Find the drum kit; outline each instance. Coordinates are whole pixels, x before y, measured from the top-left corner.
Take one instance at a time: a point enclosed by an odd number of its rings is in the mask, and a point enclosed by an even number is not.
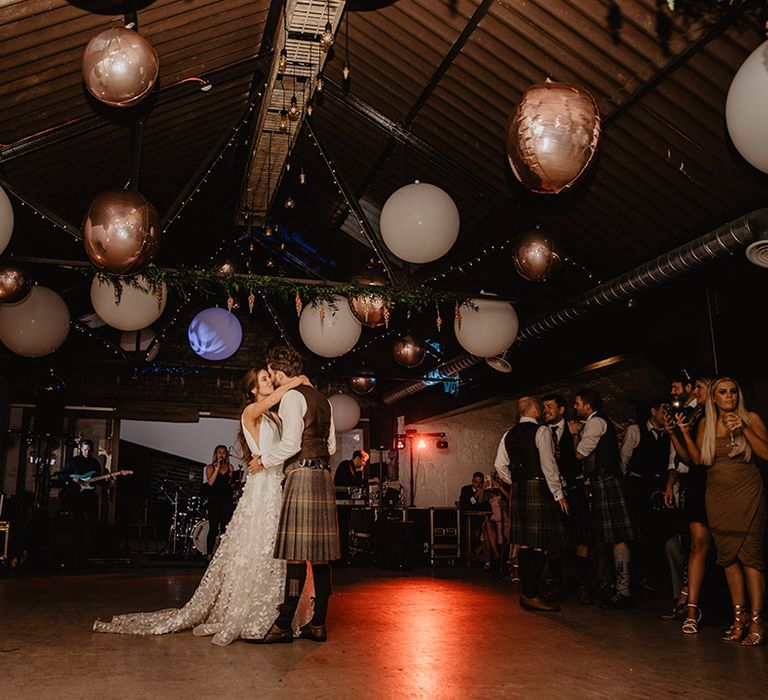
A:
[[[207,499],[201,496],[195,495],[188,497],[183,503],[180,497],[181,487],[171,487],[163,481],[160,485],[160,491],[173,507],[171,522],[166,546],[163,553],[172,556],[180,556],[187,558],[200,555],[205,556],[209,554],[207,544],[209,529],[209,523],[206,512]],[[220,534],[216,540],[216,547],[218,546]]]

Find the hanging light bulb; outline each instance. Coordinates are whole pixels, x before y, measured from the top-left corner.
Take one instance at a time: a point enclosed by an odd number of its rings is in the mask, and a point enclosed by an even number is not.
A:
[[[279,115],[279,131],[283,133],[287,132],[288,113],[286,109],[281,109]]]
[[[288,209],[293,209],[295,205],[295,202],[291,195],[289,194],[284,203],[285,208]]]
[[[274,231],[271,223],[267,223],[264,230],[264,236],[268,238],[272,236]]]
[[[321,72],[318,72],[317,77],[316,88],[316,92],[321,93],[323,92],[324,83],[323,76]]]
[[[300,167],[299,178],[299,182],[302,186],[306,184],[306,175],[302,164]]]
[[[311,101],[310,103],[308,103],[306,108],[307,116],[310,116],[311,118],[313,111],[313,105]]]
[[[280,50],[278,68],[278,73],[285,73],[287,66],[287,52],[285,48]]]
[[[330,48],[334,43],[333,29],[330,21],[327,21],[325,25],[324,29],[320,37],[319,45],[322,51],[327,53]]]
[[[270,258],[266,261],[266,267],[269,268],[273,268],[275,267],[275,263],[274,259]]]
[[[290,106],[288,112],[288,116],[291,121],[296,121],[299,119],[301,110],[298,106],[297,98],[295,94],[291,97]]]
[[[348,59],[345,59],[343,63],[342,73],[344,81],[348,81],[351,73],[350,65]]]

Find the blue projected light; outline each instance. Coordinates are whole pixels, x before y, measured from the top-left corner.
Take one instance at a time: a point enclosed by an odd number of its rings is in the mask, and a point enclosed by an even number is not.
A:
[[[212,307],[199,312],[190,323],[188,330],[188,337],[191,348],[198,355],[208,360],[223,360],[232,356],[239,348],[242,341],[242,326],[235,315],[222,308]]]

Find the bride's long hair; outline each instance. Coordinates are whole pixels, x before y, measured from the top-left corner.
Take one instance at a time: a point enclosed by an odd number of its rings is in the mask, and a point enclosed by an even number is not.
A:
[[[738,401],[735,411],[741,418],[745,426],[750,427],[749,413],[746,408],[741,388],[736,380],[729,377],[719,377],[710,384],[705,407],[705,421],[701,452],[701,463],[710,467],[714,461],[717,423],[720,417],[720,411],[714,400],[715,393],[718,386],[724,382],[732,382],[738,391]],[[734,445],[728,453],[731,458],[741,455],[744,461],[750,462],[752,455],[752,448],[743,433],[742,430],[734,435]]]
[[[259,372],[267,372],[266,367],[259,367],[247,371],[243,378],[241,386],[241,413],[250,404],[256,401],[253,391],[258,385]],[[241,419],[240,428],[238,432],[237,439],[241,454],[243,455],[243,462],[246,468],[253,456],[244,435]],[[277,423],[277,420],[269,409],[260,417],[264,417]]]

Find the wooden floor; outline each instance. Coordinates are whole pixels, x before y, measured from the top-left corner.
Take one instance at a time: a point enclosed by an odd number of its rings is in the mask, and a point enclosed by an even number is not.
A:
[[[390,572],[374,568],[337,570],[329,618],[329,641],[323,645],[301,640],[289,645],[262,647],[240,642],[221,649],[189,632],[151,638],[92,634],[92,619],[119,613],[180,605],[192,594],[203,569],[163,566],[63,575],[0,574],[0,695],[3,699],[92,698],[146,698],[196,700],[212,698],[561,698],[766,697],[768,685],[768,649],[747,649],[721,641],[722,623],[705,625],[698,636],[683,636],[677,623],[661,622],[657,617],[661,603],[649,601],[632,611],[604,611],[566,602],[561,613],[547,615],[524,612],[518,605],[518,586],[503,582],[499,575],[465,568]]]

